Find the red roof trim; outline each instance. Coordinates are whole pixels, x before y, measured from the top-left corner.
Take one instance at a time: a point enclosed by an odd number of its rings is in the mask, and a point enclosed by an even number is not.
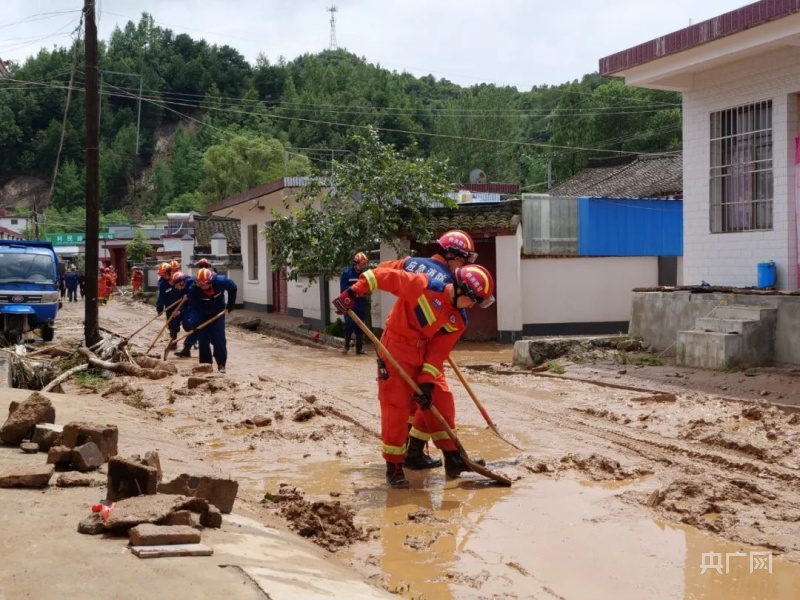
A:
[[[600,59],[599,64],[599,74],[606,76],[647,63],[662,57],[678,53],[775,20],[787,17],[800,11],[800,0],[762,0],[699,23]]]
[[[503,194],[519,194],[519,184],[499,183],[465,183],[453,187],[457,191],[463,190],[473,192],[479,192]]]

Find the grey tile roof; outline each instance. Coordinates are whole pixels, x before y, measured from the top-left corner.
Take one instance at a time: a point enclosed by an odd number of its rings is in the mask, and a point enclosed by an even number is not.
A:
[[[518,199],[490,204],[486,203],[462,204],[455,209],[438,208],[433,210],[430,223],[430,227],[437,236],[451,229],[461,229],[469,233],[473,236],[493,235],[515,233],[520,219],[521,203]]]
[[[195,252],[204,249],[210,252],[211,242],[211,236],[216,233],[223,233],[226,237],[233,253],[238,253],[241,249],[241,225],[238,219],[228,217],[208,216],[197,216],[194,218],[195,238]]]
[[[677,153],[665,155],[620,157],[611,159],[600,159],[590,160],[589,166],[569,179],[553,186],[546,192],[551,196],[574,197],[637,198],[681,198],[683,185],[682,174],[682,154]]]

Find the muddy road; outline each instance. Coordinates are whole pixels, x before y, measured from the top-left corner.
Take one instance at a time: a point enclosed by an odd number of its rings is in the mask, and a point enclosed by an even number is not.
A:
[[[563,376],[516,372],[510,367],[511,347],[465,345],[453,355],[501,431],[526,450],[519,452],[493,435],[453,373],[447,374],[456,395],[460,438],[471,454],[485,457],[490,467],[515,481],[512,488],[494,487],[476,475],[446,481],[442,470],[409,473],[411,490],[387,490],[379,445],[374,356],[346,356],[329,348],[310,348],[228,326],[228,373],[192,389],[186,384],[197,359],[176,359],[179,375],[159,381],[122,377],[107,381],[70,381],[67,392],[100,391],[109,401],[130,403],[172,430],[192,451],[240,481],[242,494],[254,500],[292,498],[291,502],[266,502],[263,508],[351,563],[366,578],[406,599],[595,598],[796,598],[800,583],[800,415],[765,402],[798,403],[798,381],[792,372],[706,372],[667,366],[620,365],[604,360],[567,364]],[[102,327],[130,334],[152,316],[153,308],[114,297],[100,312]],[[56,340],[82,336],[83,303],[65,305]],[[321,501],[334,508],[330,524],[316,520],[302,508]],[[159,329],[156,322],[134,340],[143,350]]]

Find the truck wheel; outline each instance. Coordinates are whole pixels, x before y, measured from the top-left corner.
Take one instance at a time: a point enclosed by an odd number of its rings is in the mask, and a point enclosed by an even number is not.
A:
[[[41,336],[44,342],[51,342],[54,338],[55,328],[49,324],[45,324],[40,327]]]

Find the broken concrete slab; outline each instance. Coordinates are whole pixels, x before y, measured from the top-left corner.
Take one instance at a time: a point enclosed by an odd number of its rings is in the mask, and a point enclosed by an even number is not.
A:
[[[72,448],[82,445],[90,441],[94,442],[98,447],[106,462],[112,457],[117,455],[119,431],[116,425],[105,425],[87,422],[72,422],[64,425],[62,436],[62,445]]]
[[[53,465],[33,465],[35,466],[22,467],[5,471],[0,473],[0,488],[11,488],[15,487],[32,488],[40,488],[47,487],[55,469]]]
[[[178,557],[199,556],[213,556],[213,550],[209,547],[203,544],[184,544],[182,545],[160,546],[132,546],[131,551],[140,558]]]
[[[95,470],[104,464],[103,456],[98,447],[94,442],[88,442],[80,446],[76,446],[72,451],[71,459],[73,467],[79,471],[84,472]]]
[[[194,498],[178,495],[165,495],[159,494],[138,496],[124,499],[116,503],[104,525],[106,530],[121,529],[127,529],[143,523],[156,523],[166,518],[171,514],[180,510],[188,509],[193,512],[204,512],[208,510],[208,502],[200,498]]]
[[[134,461],[117,457],[112,457],[108,464],[107,497],[109,501],[117,501],[141,495],[153,495],[157,493],[158,483],[158,472],[154,467],[146,466]]]
[[[222,519],[222,514],[218,508],[213,505],[209,506],[209,510],[201,514],[200,523],[203,527],[212,528],[221,528],[223,520]]]
[[[169,515],[164,519],[155,523],[158,525],[168,525],[166,526],[182,525],[194,527],[195,523],[191,511],[185,510],[179,510]],[[214,507],[208,507],[211,509]],[[207,513],[201,513],[204,515]]]
[[[64,488],[77,487],[101,487],[105,485],[106,481],[105,477],[98,474],[94,474],[75,472],[66,472],[59,475],[56,481],[56,486]]]
[[[201,536],[200,532],[190,526],[178,525],[169,526],[157,525],[149,523],[143,523],[130,529],[129,534],[130,542],[131,546],[156,546],[186,544],[195,544],[200,542]]]
[[[238,492],[238,482],[231,479],[225,479],[208,476],[194,476],[183,473],[170,482],[158,484],[158,492],[168,494],[178,494],[206,499],[223,513],[227,514],[231,512]]]
[[[31,442],[38,444],[40,451],[46,452],[57,443],[63,431],[63,425],[58,425],[51,423],[41,423],[36,425]]]
[[[55,422],[55,410],[50,399],[35,391],[24,401],[18,404],[12,402],[9,408],[9,415],[5,423],[0,430],[0,440],[7,444],[18,445],[25,439],[31,439],[36,423]]]
[[[72,448],[65,446],[52,446],[48,452],[47,464],[52,464],[59,468],[70,468],[72,461]]]
[[[161,482],[163,475],[159,455],[157,451],[147,451],[143,458],[139,455],[132,455],[128,460],[150,467],[155,468],[157,472],[157,478],[158,482]]]

